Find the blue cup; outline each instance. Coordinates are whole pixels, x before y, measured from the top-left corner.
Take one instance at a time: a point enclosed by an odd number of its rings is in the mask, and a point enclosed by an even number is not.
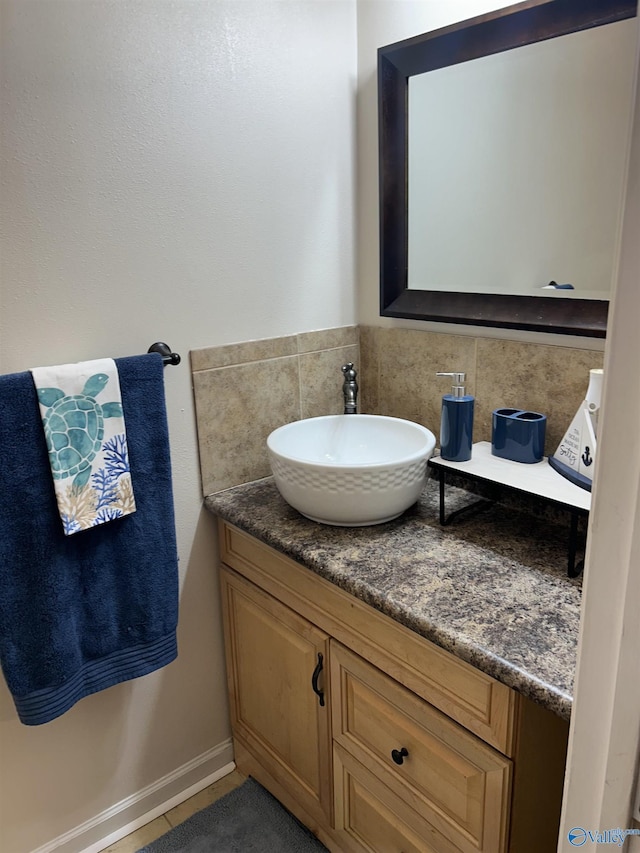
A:
[[[547,420],[546,415],[524,410],[503,408],[496,410],[492,413],[492,454],[499,457],[522,463],[530,464],[539,462],[543,459]]]

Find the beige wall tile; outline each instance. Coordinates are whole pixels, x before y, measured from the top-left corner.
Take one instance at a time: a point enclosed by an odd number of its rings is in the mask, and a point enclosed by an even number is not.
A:
[[[358,326],[347,326],[330,329],[301,333],[297,335],[297,352],[302,353],[325,350],[337,347],[353,346],[358,344]]]
[[[334,414],[342,414],[344,410],[344,399],[342,390],[344,379],[341,368],[346,362],[353,362],[356,370],[359,370],[359,346],[350,346],[299,355],[300,369],[300,386],[301,414],[303,418]]]
[[[378,352],[379,362],[378,408],[380,413],[409,419],[425,425],[439,438],[442,396],[450,391],[451,379],[435,377],[438,371],[458,371],[467,373],[466,385],[468,393],[474,394],[475,384],[475,339],[470,337],[400,329],[379,330]]]
[[[297,351],[297,335],[243,342],[223,346],[195,349],[190,352],[192,372],[249,362],[294,355]]]
[[[359,363],[358,326],[350,326],[304,333],[293,336],[252,341],[219,347],[210,347],[192,351],[191,360],[198,431],[203,495],[270,475],[265,440],[272,429],[296,419],[343,412],[341,365],[347,362]]]
[[[270,432],[278,426],[300,418],[298,356],[293,356],[198,372],[193,374],[203,491],[204,495],[270,475],[270,470],[266,448],[266,440]]]
[[[360,412],[371,414],[379,413],[378,377],[379,369],[379,349],[378,345],[380,328],[363,325],[360,329],[359,341],[360,351],[360,369],[358,380],[360,387]]]
[[[191,355],[198,425],[203,491],[204,495],[270,474],[265,444],[268,433],[279,425],[301,418],[343,412],[341,365],[352,360],[358,371],[359,411],[407,418],[426,425],[439,438],[442,396],[450,391],[450,380],[436,377],[437,371],[461,371],[467,374],[466,390],[476,397],[474,441],[491,440],[491,413],[495,408],[516,407],[542,412],[548,416],[546,454],[554,452],[587,390],[589,370],[603,365],[603,352],[407,329],[390,329],[363,326],[338,328],[193,351]]]
[[[603,352],[482,338],[478,340],[477,371],[474,440],[491,440],[491,414],[494,409],[506,407],[527,409],[547,415],[547,426],[545,455],[553,454],[586,394],[590,369],[603,367]]]

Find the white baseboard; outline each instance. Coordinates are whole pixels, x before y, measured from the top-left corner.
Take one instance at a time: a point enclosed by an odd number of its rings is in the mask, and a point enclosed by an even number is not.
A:
[[[107,809],[98,815],[32,852],[34,853],[97,853],[184,801],[234,770],[232,741],[229,739],[148,786]]]

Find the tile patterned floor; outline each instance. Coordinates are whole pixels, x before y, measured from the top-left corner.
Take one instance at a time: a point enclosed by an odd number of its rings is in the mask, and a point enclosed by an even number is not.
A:
[[[102,853],[133,853],[161,836],[177,825],[183,822],[193,814],[208,806],[240,785],[246,778],[237,771],[234,771],[211,785],[189,799],[102,851]]]

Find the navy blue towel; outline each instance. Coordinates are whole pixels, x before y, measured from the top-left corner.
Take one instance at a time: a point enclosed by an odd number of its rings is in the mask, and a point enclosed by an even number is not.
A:
[[[29,725],[45,723],[63,714],[83,697],[123,681],[142,676],[171,662],[177,655],[178,577],[171,471],[161,355],[148,355],[117,359],[137,512],[70,536],[65,536],[58,511],[35,388],[30,372],[0,376],[0,663],[21,721]]]

